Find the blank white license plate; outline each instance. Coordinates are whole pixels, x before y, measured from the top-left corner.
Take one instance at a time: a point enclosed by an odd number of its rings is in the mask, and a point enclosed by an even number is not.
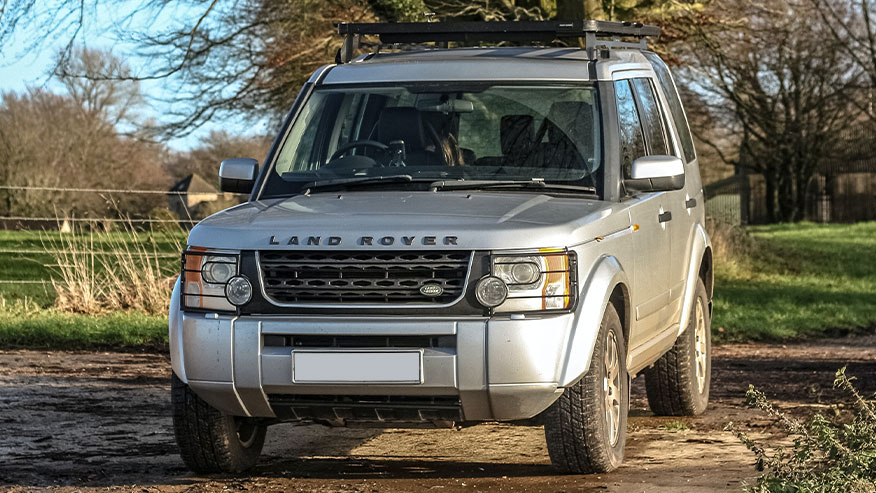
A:
[[[306,351],[296,350],[292,352],[293,364],[292,378],[294,383],[338,383],[342,384],[363,383],[417,384],[422,383],[422,351]]]

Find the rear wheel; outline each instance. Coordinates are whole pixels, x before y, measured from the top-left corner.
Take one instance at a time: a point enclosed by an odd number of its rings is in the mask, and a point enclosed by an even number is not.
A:
[[[172,401],[174,432],[181,456],[186,466],[194,472],[203,473],[239,473],[255,465],[261,452],[265,439],[267,426],[253,418],[239,417],[226,414],[214,408],[198,396],[173,373],[172,378]]]
[[[628,406],[628,381],[625,344],[620,320],[613,305],[609,304],[605,312],[591,360],[590,368],[583,378],[565,390],[563,394],[549,409],[545,416],[545,434],[549,455],[554,466],[568,473],[599,473],[611,471],[620,465],[623,459]]]
[[[708,404],[711,370],[711,332],[707,293],[702,280],[698,278],[695,296],[689,323],[684,332],[680,335],[672,349],[661,357],[653,366],[645,371],[646,388],[649,405],[655,414],[669,416],[690,416],[699,414],[706,410]]]

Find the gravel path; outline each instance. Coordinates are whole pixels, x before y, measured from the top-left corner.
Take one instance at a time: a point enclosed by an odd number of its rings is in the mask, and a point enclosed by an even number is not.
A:
[[[1,351],[0,360],[0,490],[19,491],[35,490],[202,491],[255,490],[300,491],[455,491],[459,490],[624,491],[667,492],[684,490],[705,491],[739,490],[742,481],[756,478],[752,457],[724,427],[731,419],[759,438],[779,432],[771,421],[742,404],[748,383],[757,383],[783,411],[805,416],[843,398],[832,386],[834,370],[847,364],[864,392],[876,392],[876,336],[792,345],[726,345],[715,348],[711,407],[702,417],[678,419],[653,417],[648,410],[641,377],[635,380],[625,466],[603,476],[559,476],[549,465],[542,428],[487,424],[456,430],[400,430],[332,429],[314,425],[280,424],[269,429],[269,439],[259,466],[246,478],[192,476],[184,467],[176,454],[169,416],[169,359],[164,354],[40,351]]]

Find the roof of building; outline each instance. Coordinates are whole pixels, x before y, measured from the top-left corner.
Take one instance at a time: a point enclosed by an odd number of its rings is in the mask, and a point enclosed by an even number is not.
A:
[[[170,191],[175,192],[202,193],[218,193],[218,190],[198,174],[192,174],[175,183],[170,189]]]

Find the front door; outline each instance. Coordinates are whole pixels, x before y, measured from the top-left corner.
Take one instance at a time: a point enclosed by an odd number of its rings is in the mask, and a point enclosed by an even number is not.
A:
[[[671,205],[665,192],[651,192],[627,197],[631,222],[638,231],[632,235],[635,249],[633,282],[632,316],[635,320],[630,336],[629,347],[634,349],[661,333],[668,324],[670,295]],[[633,160],[651,153],[648,145],[653,138],[648,112],[637,99],[635,88],[637,79],[624,79],[614,81],[619,129],[620,153],[620,162],[623,178],[630,178]],[[662,150],[655,140],[654,150]]]

